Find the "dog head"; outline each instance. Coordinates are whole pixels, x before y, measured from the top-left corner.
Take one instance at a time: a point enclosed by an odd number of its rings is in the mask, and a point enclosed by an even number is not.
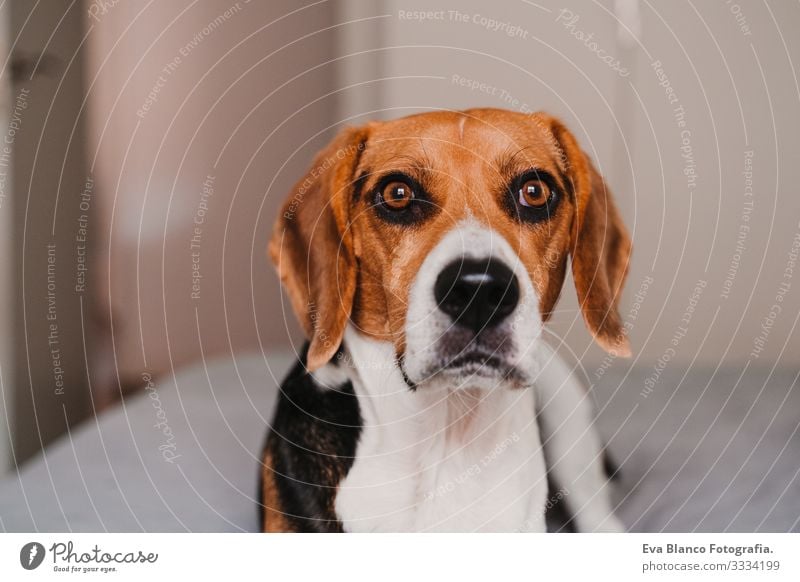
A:
[[[433,112],[344,130],[315,159],[308,173],[294,188],[279,215],[269,251],[310,342],[306,366],[312,371],[329,361],[339,349],[348,322],[362,335],[393,343],[404,376],[413,385],[443,379],[480,386],[496,384],[501,378],[527,386],[536,372],[532,352],[558,299],[570,257],[577,294],[586,325],[598,343],[609,352],[629,356],[629,344],[616,308],[631,252],[630,241],[604,181],[569,131],[556,119],[541,113],[531,115],[488,108],[459,112]]]

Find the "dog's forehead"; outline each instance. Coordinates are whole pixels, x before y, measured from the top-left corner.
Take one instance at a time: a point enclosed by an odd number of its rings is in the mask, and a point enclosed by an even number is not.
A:
[[[563,157],[546,118],[537,115],[490,109],[481,109],[459,112],[431,112],[379,123],[373,125],[362,160],[362,165],[374,171],[394,165],[413,165],[431,167],[459,164],[496,166],[512,159],[521,166],[535,167],[552,171],[563,171],[560,161]]]

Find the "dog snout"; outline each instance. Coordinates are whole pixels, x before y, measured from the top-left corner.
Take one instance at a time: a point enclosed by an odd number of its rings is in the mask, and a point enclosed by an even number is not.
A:
[[[520,294],[519,285],[516,277],[509,267],[499,260],[491,258],[483,260],[464,259],[455,261],[447,265],[439,274],[434,286],[434,295],[440,310],[447,314],[455,324],[465,327],[477,334],[484,330],[498,325],[514,310],[518,303]]]

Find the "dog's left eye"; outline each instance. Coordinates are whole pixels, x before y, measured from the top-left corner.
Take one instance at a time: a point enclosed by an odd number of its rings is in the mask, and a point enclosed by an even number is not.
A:
[[[550,189],[545,183],[538,179],[526,180],[520,188],[518,194],[519,203],[530,208],[539,208],[547,204],[550,198]]]
[[[554,215],[560,199],[560,194],[555,180],[549,173],[542,170],[532,170],[518,176],[509,186],[509,190],[505,205],[510,214],[516,218],[531,223],[537,223],[549,219]]]

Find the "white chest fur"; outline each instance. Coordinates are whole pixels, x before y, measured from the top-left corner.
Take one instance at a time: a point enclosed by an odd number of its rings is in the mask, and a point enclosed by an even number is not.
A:
[[[359,368],[354,384],[361,411],[363,426],[354,464],[337,491],[335,509],[346,531],[545,531],[543,510],[547,493],[546,469],[537,426],[533,389],[509,390],[501,386],[491,391],[431,389],[409,390],[394,365],[391,345],[363,339],[349,332],[346,344]]]

